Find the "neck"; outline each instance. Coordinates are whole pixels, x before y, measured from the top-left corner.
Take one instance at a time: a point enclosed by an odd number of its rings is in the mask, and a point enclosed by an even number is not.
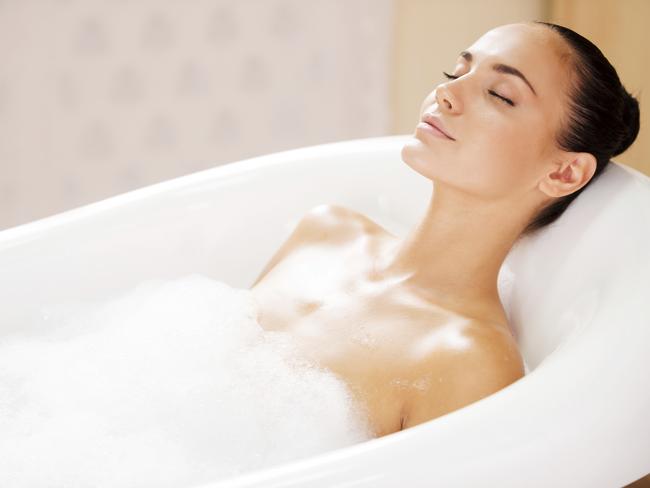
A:
[[[385,276],[400,276],[402,283],[415,288],[430,301],[447,309],[468,315],[503,322],[506,317],[498,295],[497,280],[501,265],[523,229],[530,215],[530,208],[520,202],[506,201],[480,201],[436,183],[436,191],[432,193],[429,205],[423,218],[403,240],[397,244],[381,274]]]

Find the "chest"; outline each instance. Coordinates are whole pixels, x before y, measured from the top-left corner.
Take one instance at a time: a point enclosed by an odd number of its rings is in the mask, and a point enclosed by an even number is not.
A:
[[[341,246],[335,249],[318,246],[305,246],[291,252],[278,263],[270,273],[251,290],[258,305],[260,325],[268,330],[287,331],[303,342],[314,346],[319,345],[322,358],[333,362],[360,356],[367,360],[374,358],[380,361],[396,354],[406,355],[416,335],[431,330],[417,327],[419,318],[426,318],[430,326],[434,316],[431,306],[413,295],[382,279],[373,279],[373,256],[360,252],[352,246]]]
[[[419,300],[412,294],[381,280],[372,280],[373,256],[365,255],[357,249],[349,248],[330,249],[305,247],[294,251],[277,264],[271,272],[251,290],[258,306],[260,325],[267,330],[284,331],[290,333],[305,358],[331,371],[346,383],[357,401],[362,403],[376,431],[381,435],[399,430],[403,406],[411,389],[418,386],[417,364],[431,351],[422,345],[432,344],[432,334],[440,334],[446,323],[445,316],[432,310],[430,305]]]

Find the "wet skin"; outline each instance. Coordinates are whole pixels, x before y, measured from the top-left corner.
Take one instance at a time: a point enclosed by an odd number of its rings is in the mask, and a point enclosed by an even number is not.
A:
[[[267,330],[287,331],[292,334],[306,358],[334,373],[347,384],[356,399],[365,411],[376,436],[386,435],[440,416],[481,399],[507,386],[524,375],[523,361],[500,304],[485,303],[483,316],[476,316],[477,304],[466,307],[472,314],[440,307],[398,276],[383,276],[383,264],[399,246],[400,240],[363,215],[340,206],[320,205],[307,214],[272,258],[250,289],[258,304],[260,325]]]

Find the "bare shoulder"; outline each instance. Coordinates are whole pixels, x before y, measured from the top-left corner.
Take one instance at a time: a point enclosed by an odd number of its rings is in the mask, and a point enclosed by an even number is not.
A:
[[[320,241],[335,237],[349,236],[354,229],[354,219],[349,210],[341,206],[329,204],[321,204],[309,210],[303,217],[296,226],[296,230],[300,232],[303,239]]]
[[[371,229],[372,221],[359,213],[338,205],[326,204],[321,204],[314,207],[304,214],[295,226],[289,236],[275,252],[252,286],[257,285],[268,272],[291,253],[302,247],[310,245],[344,245]]]
[[[523,376],[524,370],[523,359],[518,345],[507,323],[499,324],[475,320],[470,329],[470,333],[474,343],[470,353],[496,366],[501,365],[503,372],[508,372],[510,369],[513,376]]]
[[[362,235],[372,235],[387,234],[386,230],[366,216],[359,212],[339,205],[331,204],[320,204],[309,210],[299,221],[287,241],[288,245],[286,250],[293,249],[302,244],[344,244]]]
[[[501,326],[476,322],[471,325],[465,346],[461,352],[452,354],[439,354],[433,353],[423,359],[418,369],[422,377],[430,380],[424,383],[429,387],[412,393],[405,402],[403,428],[411,427],[459,409],[484,398],[508,386],[524,376],[524,365],[518,346],[509,331]]]
[[[363,214],[352,209],[338,205],[332,204],[321,204],[311,209],[303,218],[299,224],[303,229],[307,237],[328,238],[342,238],[356,236],[362,233],[367,233],[372,234],[386,232],[381,226]]]

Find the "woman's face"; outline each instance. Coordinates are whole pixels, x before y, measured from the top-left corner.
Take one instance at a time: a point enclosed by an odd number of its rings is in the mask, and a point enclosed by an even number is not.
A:
[[[562,119],[568,82],[568,69],[561,55],[566,51],[559,36],[546,27],[523,24],[508,24],[489,31],[464,51],[470,52],[451,62],[443,71],[458,78],[442,82],[426,97],[421,106],[418,123],[427,112],[439,117],[447,131],[455,140],[439,138],[419,128],[415,130],[414,138],[402,148],[402,159],[414,169],[426,177],[460,189],[483,199],[516,198],[534,191],[538,182],[552,167],[548,165],[556,155],[555,133]],[[499,63],[516,69],[527,79],[528,83],[519,77],[493,68]],[[499,97],[509,98],[513,105]]]

